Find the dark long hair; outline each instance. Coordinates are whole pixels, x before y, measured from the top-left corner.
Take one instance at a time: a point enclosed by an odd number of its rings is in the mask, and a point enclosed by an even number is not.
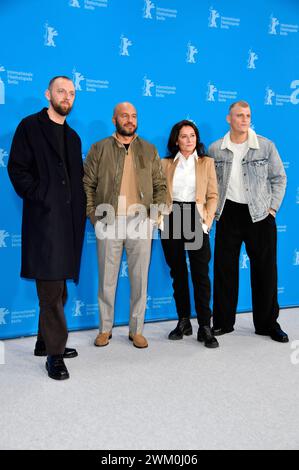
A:
[[[204,144],[200,140],[199,131],[197,127],[192,121],[186,120],[182,120],[173,126],[169,137],[167,146],[169,153],[169,158],[174,158],[179,150],[179,146],[177,144],[178,137],[181,129],[185,126],[192,127],[196,135],[196,147],[197,153],[199,157],[206,155],[205,148]]]

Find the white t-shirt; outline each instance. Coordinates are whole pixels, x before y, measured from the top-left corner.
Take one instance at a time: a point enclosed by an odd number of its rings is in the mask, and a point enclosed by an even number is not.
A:
[[[247,204],[248,202],[246,192],[244,188],[243,171],[242,160],[246,154],[249,148],[248,141],[244,141],[246,142],[239,144],[231,142],[229,144],[229,148],[233,153],[232,168],[228,188],[226,198],[235,202],[240,203]]]

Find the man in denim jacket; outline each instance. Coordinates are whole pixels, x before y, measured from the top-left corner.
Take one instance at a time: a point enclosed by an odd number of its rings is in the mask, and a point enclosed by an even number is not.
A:
[[[223,138],[211,144],[208,154],[214,158],[218,182],[219,200],[216,215],[216,231],[214,261],[214,295],[213,318],[215,336],[233,331],[238,298],[239,264],[240,249],[243,241],[250,260],[252,296],[253,320],[256,334],[268,335],[274,340],[280,342],[288,342],[288,336],[281,329],[277,321],[279,310],[277,295],[277,269],[276,254],[277,238],[275,217],[285,194],[286,176],[283,165],[275,145],[270,140],[256,134],[250,127],[251,114],[249,105],[244,101],[238,101],[230,106],[227,121],[230,125],[230,130]]]

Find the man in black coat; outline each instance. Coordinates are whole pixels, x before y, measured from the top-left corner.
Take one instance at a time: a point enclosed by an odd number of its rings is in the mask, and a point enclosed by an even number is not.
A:
[[[65,348],[68,334],[64,311],[64,306],[67,296],[66,279],[78,281],[85,222],[86,201],[83,186],[83,169],[81,147],[81,140],[75,131],[69,127],[65,120],[71,110],[75,97],[74,83],[67,77],[59,76],[51,80],[45,94],[50,106],[23,119],[17,128],[13,140],[8,165],[9,175],[16,192],[23,200],[22,239],[22,256],[21,277],[35,279],[40,308],[39,331],[34,354],[40,356],[47,355],[46,367],[51,378],[60,380],[70,378],[62,358],[77,356],[77,350]]]

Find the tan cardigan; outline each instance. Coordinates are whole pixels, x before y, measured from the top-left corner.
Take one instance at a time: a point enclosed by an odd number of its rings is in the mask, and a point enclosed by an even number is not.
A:
[[[198,210],[204,223],[210,228],[213,222],[218,200],[218,196],[217,179],[215,169],[214,160],[209,157],[205,156],[203,157],[199,157],[196,163],[196,202]],[[167,204],[171,206],[172,204],[172,193],[174,172],[179,161],[179,158],[174,162],[174,158],[164,158],[162,161],[162,165],[167,181]]]

